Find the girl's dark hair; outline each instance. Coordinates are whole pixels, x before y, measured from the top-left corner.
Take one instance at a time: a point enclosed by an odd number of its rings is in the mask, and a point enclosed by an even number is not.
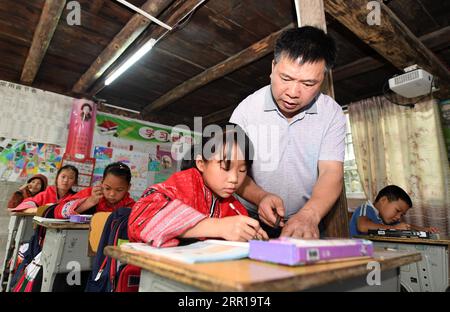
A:
[[[104,180],[108,174],[112,174],[115,176],[123,178],[129,185],[131,181],[131,171],[129,167],[125,164],[121,162],[115,162],[110,164],[105,168],[103,176]]]
[[[300,58],[300,64],[311,63],[324,60],[326,64],[326,69],[329,70],[333,67],[337,54],[335,41],[332,37],[328,35],[322,30],[318,28],[310,26],[305,26],[303,27],[290,29],[283,32],[279,37],[276,42],[274,50],[274,59],[277,64],[280,60],[281,56],[285,56],[292,60],[296,60]]]
[[[57,187],[57,182],[58,178],[62,171],[66,170],[70,170],[74,172],[75,174],[75,185],[78,184],[78,174],[79,174],[78,170],[75,166],[71,165],[63,165],[57,172],[57,174],[55,180],[55,184]]]
[[[244,159],[247,169],[250,169],[253,162],[254,148],[249,138],[243,129],[239,126],[235,124],[230,123],[220,128],[221,131],[211,131],[211,135],[207,135],[208,131],[203,131],[202,141],[201,145],[192,145],[183,158],[181,164],[181,170],[189,169],[196,167],[195,161],[196,155],[201,155],[204,161],[210,160],[212,155],[216,154],[217,150],[218,149],[222,148],[223,153],[222,154],[225,169],[228,171],[231,163],[231,151],[234,145],[237,145],[244,156]],[[220,130],[217,127],[215,130]],[[208,126],[207,128],[204,130],[208,130]]]

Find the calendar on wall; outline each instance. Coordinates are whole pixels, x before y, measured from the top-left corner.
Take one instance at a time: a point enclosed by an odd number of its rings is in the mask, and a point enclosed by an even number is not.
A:
[[[93,175],[95,166],[95,158],[89,158],[79,159],[73,156],[66,154],[64,154],[62,162],[62,166],[68,165],[72,165],[78,169],[78,182],[73,188],[74,191],[79,191],[85,188],[90,187],[93,179]]]

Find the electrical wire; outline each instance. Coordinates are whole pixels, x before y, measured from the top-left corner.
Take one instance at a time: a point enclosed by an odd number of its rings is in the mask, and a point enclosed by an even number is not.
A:
[[[184,28],[188,23],[200,5],[201,5],[208,0],[201,0],[195,7],[182,18],[174,25],[172,31],[175,31]]]

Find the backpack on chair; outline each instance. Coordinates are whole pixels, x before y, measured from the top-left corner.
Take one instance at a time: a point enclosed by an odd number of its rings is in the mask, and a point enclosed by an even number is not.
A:
[[[128,219],[131,212],[131,208],[120,208],[111,213],[105,223],[104,228],[98,246],[96,255],[94,259],[92,270],[85,291],[88,292],[103,292],[126,291],[130,292],[138,290],[140,273],[140,269],[131,265],[121,264],[115,259],[104,255],[103,251],[106,246],[117,246],[122,240],[128,240]]]

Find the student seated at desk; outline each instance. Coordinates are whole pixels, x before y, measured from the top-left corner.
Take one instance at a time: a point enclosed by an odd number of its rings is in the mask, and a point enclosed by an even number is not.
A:
[[[62,219],[68,218],[72,215],[79,214],[92,214],[103,211],[110,212],[122,207],[132,208],[134,201],[130,196],[129,192],[131,179],[131,172],[128,166],[120,162],[109,164],[105,169],[101,185],[87,188],[68,198],[60,202],[55,209],[55,218]]]
[[[15,208],[9,210],[13,212],[16,211],[20,211],[35,212],[38,207],[51,204],[54,204],[69,197],[75,193],[72,189],[73,186],[76,185],[78,178],[78,169],[71,165],[65,165],[58,170],[56,177],[54,186],[48,186],[45,190],[34,196],[26,199],[20,204]]]
[[[412,230],[426,231],[434,233],[438,233],[438,229],[434,227],[421,227],[401,222],[401,219],[412,206],[412,201],[408,194],[402,189],[395,185],[389,185],[382,189],[378,194],[373,204],[369,201],[356,209],[352,216],[350,223],[350,236],[367,234],[369,229],[383,229]]]
[[[15,208],[27,198],[32,197],[43,191],[47,188],[47,184],[48,182],[47,177],[41,174],[37,174],[28,179],[27,183],[22,186],[15,192],[13,194],[8,202],[7,207],[10,208]]]
[[[235,125],[229,125],[221,131],[213,133],[212,137],[203,137],[201,149],[191,148],[190,159],[190,168],[173,174],[167,181],[152,186],[147,189],[132,209],[129,219],[129,226],[128,230],[130,240],[149,244],[156,247],[169,247],[178,245],[181,238],[218,238],[235,241],[247,241],[253,239],[268,239],[266,232],[262,230],[257,220],[248,217],[245,207],[231,195],[242,185],[252,158],[250,141],[242,129]]]

